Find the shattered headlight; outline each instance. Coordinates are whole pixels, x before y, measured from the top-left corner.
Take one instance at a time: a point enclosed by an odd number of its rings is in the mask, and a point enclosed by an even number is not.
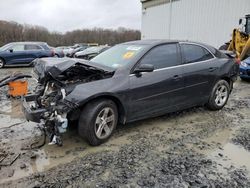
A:
[[[70,84],[72,85],[67,85],[67,86],[63,88],[65,90],[66,96],[70,94],[75,88],[76,85],[74,84]]]
[[[35,69],[32,69],[31,75],[32,73],[32,78],[34,78],[38,83],[39,78],[38,74],[33,70]]]

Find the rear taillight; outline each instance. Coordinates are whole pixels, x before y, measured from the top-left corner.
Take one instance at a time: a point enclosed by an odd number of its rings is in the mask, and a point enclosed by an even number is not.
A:
[[[52,57],[55,56],[55,52],[53,48],[51,51],[51,55]]]
[[[239,65],[240,65],[241,61],[239,58],[236,58],[235,62]]]

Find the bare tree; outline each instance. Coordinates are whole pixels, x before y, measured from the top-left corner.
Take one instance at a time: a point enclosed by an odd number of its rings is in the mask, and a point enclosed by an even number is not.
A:
[[[123,28],[118,28],[117,30],[100,28],[86,29],[76,30],[64,33],[64,34],[57,32],[50,32],[45,28],[40,26],[26,25],[28,24],[23,25],[15,22],[0,21],[0,46],[10,42],[23,41],[41,41],[46,42],[50,45],[53,46],[68,45],[72,45],[76,43],[93,43],[114,45],[120,43],[133,40],[139,40],[141,35],[140,31],[136,30],[129,29]]]

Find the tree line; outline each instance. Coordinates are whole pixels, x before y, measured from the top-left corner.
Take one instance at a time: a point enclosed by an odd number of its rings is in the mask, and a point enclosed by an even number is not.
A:
[[[72,45],[76,43],[93,43],[113,45],[124,42],[134,40],[139,40],[141,36],[140,31],[136,30],[129,29],[123,28],[119,28],[115,30],[113,29],[94,28],[92,29],[80,29],[71,31],[64,33],[55,32],[51,32],[44,27],[31,25],[21,24],[15,22],[1,21],[0,19],[0,46],[10,42],[25,41],[38,41],[47,42],[51,46]]]

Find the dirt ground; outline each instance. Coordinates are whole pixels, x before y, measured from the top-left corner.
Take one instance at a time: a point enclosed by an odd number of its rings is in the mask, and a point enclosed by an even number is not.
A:
[[[189,109],[184,111],[141,121],[118,127],[111,139],[106,143],[97,147],[92,147],[79,137],[74,126],[64,136],[64,147],[46,144],[40,148],[32,148],[42,144],[44,137],[43,133],[35,123],[25,121],[20,106],[20,100],[5,98],[7,88],[0,88],[0,187],[118,187],[226,187],[250,187],[250,87],[249,83],[238,80],[227,104],[222,111],[210,111],[202,107]],[[13,69],[0,69],[0,77],[15,71],[30,73],[32,68]],[[30,88],[34,87],[35,82],[31,79]]]

